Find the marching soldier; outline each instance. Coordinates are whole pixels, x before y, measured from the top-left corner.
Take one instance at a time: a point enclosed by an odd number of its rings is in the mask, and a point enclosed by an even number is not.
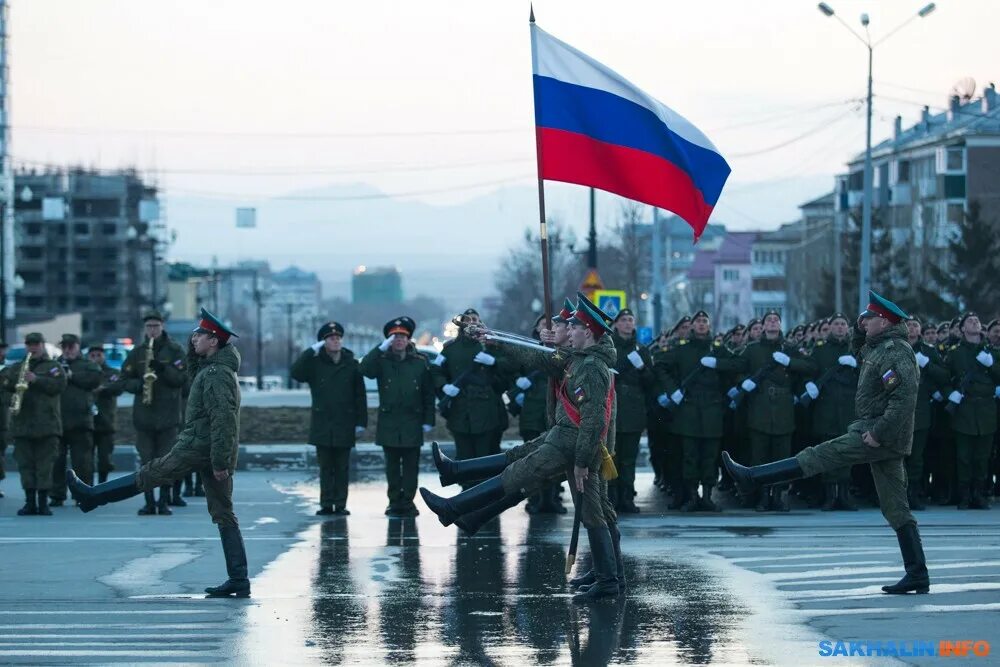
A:
[[[808,376],[814,373],[814,365],[793,346],[786,343],[782,335],[780,314],[772,310],[763,317],[761,338],[747,346],[742,355],[746,362],[746,372],[750,374],[740,385],[747,396],[748,433],[752,461],[758,464],[771,460],[788,457],[791,453],[792,435],[795,425],[794,416],[793,375]],[[755,509],[761,511],[773,510],[788,511],[787,488],[774,487],[762,493]]]
[[[48,502],[48,496],[53,477],[53,467],[57,456],[62,429],[60,396],[66,387],[66,377],[60,365],[49,357],[46,351],[44,337],[39,333],[30,333],[25,336],[26,356],[24,361],[6,368],[0,373],[5,391],[11,394],[11,433],[14,443],[14,453],[26,499],[25,505],[17,512],[19,516],[34,515],[52,515]],[[20,402],[20,407],[16,410],[16,402]]]
[[[360,365],[361,372],[367,377],[378,380],[379,404],[375,441],[384,450],[389,504],[384,513],[391,517],[415,516],[419,513],[413,501],[416,493],[420,451],[424,441],[424,435],[432,430],[435,420],[433,383],[426,358],[417,351],[411,340],[416,324],[411,318],[403,316],[390,321],[383,328],[385,340],[366,354]]]
[[[947,386],[950,378],[935,347],[924,342],[921,336],[922,332],[921,324],[918,318],[912,317],[906,321],[909,343],[913,349],[920,372],[920,378],[914,420],[914,432],[912,449],[905,462],[907,477],[908,502],[911,510],[924,510],[925,506],[922,499],[926,447],[932,422],[932,410],[935,397],[941,398],[940,390]]]
[[[63,354],[58,360],[67,379],[66,389],[61,395],[61,416],[63,431],[58,454],[53,471],[53,481],[50,491],[50,506],[63,506],[67,496],[65,474],[68,457],[74,469],[80,470],[85,479],[92,480],[94,464],[94,399],[93,390],[97,388],[102,378],[100,368],[82,356],[80,338],[74,334],[63,334],[60,344]]]
[[[328,322],[319,329],[316,342],[303,352],[291,367],[290,373],[293,380],[309,384],[311,396],[310,428],[309,443],[315,446],[320,470],[320,507],[316,515],[350,515],[347,506],[350,454],[357,438],[367,428],[367,398],[360,366],[352,351],[343,347],[344,327],[336,322]]]
[[[657,363],[665,391],[658,399],[662,407],[673,407],[672,431],[682,439],[682,481],[686,500],[680,509],[686,512],[698,510],[719,511],[710,496],[718,478],[717,462],[724,425],[726,374],[739,372],[743,367],[743,360],[735,357],[720,343],[713,342],[710,333],[710,318],[704,310],[694,314],[690,337],[681,341],[673,348],[659,357]],[[702,488],[702,497],[697,496],[699,482]]]
[[[193,470],[202,470],[205,487],[208,513],[218,528],[225,558],[228,579],[222,584],[204,589],[209,597],[250,597],[250,588],[246,551],[232,503],[233,483],[238,454],[240,392],[237,377],[241,360],[239,352],[229,340],[237,335],[203,307],[200,321],[191,338],[183,367],[193,376],[183,429],[170,449],[165,455],[142,465],[137,473],[122,476],[93,487],[85,484],[71,471],[66,472],[67,482],[82,511],[88,512],[102,505],[126,499],[158,487],[167,488]],[[156,357],[164,364],[163,357]]]
[[[479,313],[470,307],[460,317],[458,336],[445,344],[431,366],[431,373],[440,396],[445,398],[447,427],[454,437],[458,459],[474,458],[499,453],[502,434],[509,424],[501,396],[509,380],[500,359],[485,350],[483,344],[465,334],[465,326],[480,324]]]
[[[9,406],[10,396],[0,382],[0,482],[6,477],[5,466],[6,451],[8,443],[9,413]],[[0,341],[0,368],[4,368],[8,347],[5,341]],[[0,498],[4,498],[4,493],[0,489]]]
[[[641,436],[646,427],[646,407],[649,395],[654,393],[656,381],[652,357],[644,347],[637,344],[635,315],[630,309],[624,308],[614,317],[612,339],[617,353],[615,388],[617,404],[617,414],[614,456],[619,478],[608,484],[609,496],[617,511],[627,513],[638,513],[639,509],[635,504],[635,472]]]
[[[830,331],[826,338],[816,340],[810,357],[815,368],[816,378],[805,383],[806,394],[812,402],[811,431],[814,443],[832,439],[845,432],[856,417],[854,404],[859,374],[857,359],[851,354],[850,325],[845,314],[837,313],[831,319]],[[822,477],[825,493],[824,511],[839,510],[856,511],[856,507],[850,497],[850,468],[841,468],[824,473]]]
[[[91,345],[88,351],[88,359],[101,369],[102,382],[94,391],[97,412],[94,418],[94,445],[97,463],[98,483],[103,483],[114,468],[112,461],[117,420],[117,398],[124,390],[118,370],[114,369],[107,365],[103,345]]]
[[[1000,383],[1000,367],[985,341],[978,315],[968,312],[961,317],[959,323],[962,340],[950,349],[946,361],[954,388],[947,397],[953,408],[951,424],[956,443],[957,479],[960,509],[988,509],[990,505],[985,487],[994,434],[997,430],[996,388]]]
[[[761,337],[763,333],[763,324],[761,320],[756,318],[750,320],[746,326],[746,340],[744,341],[745,345],[758,341]]]
[[[163,327],[164,317],[156,310],[147,313],[144,318],[145,341],[130,351],[122,367],[122,374],[125,390],[135,395],[133,406],[133,422],[136,433],[136,447],[143,465],[166,455],[175,442],[181,418],[181,395],[186,381],[185,350],[167,335]],[[145,506],[138,511],[138,515],[173,514],[169,506],[171,487],[165,487],[160,490],[159,502],[155,501],[153,488],[145,489]]]

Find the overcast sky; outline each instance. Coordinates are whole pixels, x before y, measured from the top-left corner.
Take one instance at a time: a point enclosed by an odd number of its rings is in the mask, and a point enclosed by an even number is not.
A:
[[[504,183],[530,183],[534,176],[528,3],[511,1],[167,0],[13,0],[10,19],[13,138],[12,154],[26,163],[79,163],[102,167],[133,165],[156,170],[168,194],[238,195],[250,205],[258,198],[333,183],[361,182],[435,203],[461,201]],[[728,187],[744,200],[757,192],[775,202],[776,216],[746,215],[724,191],[716,214],[739,226],[772,226],[786,220],[802,195],[781,185],[802,175],[833,174],[848,156],[863,149],[863,115],[859,101],[865,86],[866,50],[836,19],[824,17],[810,0],[589,1],[537,0],[534,4],[539,26],[615,69],[699,126],[728,158],[734,170]],[[969,75],[980,85],[1000,76],[1000,3],[995,0],[940,0],[935,13],[911,23],[875,50],[876,140],[886,135],[897,112],[913,123],[923,103],[942,108],[951,85]],[[858,31],[861,11],[869,11],[875,39],[914,15],[925,2],[831,0],[839,15]]]

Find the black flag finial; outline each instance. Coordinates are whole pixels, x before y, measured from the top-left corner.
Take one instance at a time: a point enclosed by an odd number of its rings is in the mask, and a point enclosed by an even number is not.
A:
[[[529,4],[530,12],[529,19],[529,23],[535,23],[535,19],[533,11],[533,4]]]

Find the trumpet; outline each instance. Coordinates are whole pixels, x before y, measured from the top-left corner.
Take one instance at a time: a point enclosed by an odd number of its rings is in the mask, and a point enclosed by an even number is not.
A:
[[[153,348],[154,342],[154,338],[149,338],[146,350],[144,365],[144,371],[142,377],[143,382],[142,391],[142,403],[147,406],[151,405],[153,401],[153,397],[154,385],[158,377],[155,372],[151,367],[151,363],[153,358],[154,353]]]
[[[15,386],[15,393],[11,400],[9,411],[10,415],[14,416],[18,415],[21,410],[23,402],[23,397],[28,388],[26,378],[26,374],[28,370],[31,357],[29,352],[22,363]]]
[[[550,353],[554,352],[553,348],[547,347],[539,343],[536,339],[513,333],[495,330],[490,329],[481,325],[466,325],[466,333],[471,337],[481,340],[492,341],[511,345],[524,347]]]

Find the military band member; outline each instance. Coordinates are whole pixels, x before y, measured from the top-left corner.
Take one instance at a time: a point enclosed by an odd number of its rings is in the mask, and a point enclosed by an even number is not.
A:
[[[176,441],[178,428],[182,420],[181,409],[182,392],[186,381],[185,350],[168,336],[164,329],[164,317],[154,309],[144,316],[144,341],[129,352],[122,368],[125,391],[135,395],[132,413],[140,462],[144,465],[167,454]],[[145,505],[138,511],[138,515],[172,514],[169,504],[171,487],[161,488],[158,503],[154,497],[154,488],[144,489]],[[152,344],[151,354],[149,346],[150,340]]]
[[[59,364],[50,358],[46,350],[44,337],[39,333],[29,333],[25,336],[26,356],[24,361],[4,368],[0,373],[5,391],[11,395],[11,402],[21,400],[19,412],[11,409],[10,431],[14,444],[14,453],[26,499],[25,505],[16,513],[21,516],[34,515],[52,515],[48,502],[49,489],[52,483],[54,466],[62,434],[61,403],[60,397],[66,386],[66,376]],[[22,368],[25,363],[24,382],[26,388],[20,391],[18,386]]]
[[[754,493],[761,485],[780,484],[850,465],[868,463],[872,469],[882,513],[897,535],[906,573],[898,583],[881,587],[885,593],[899,594],[911,592],[928,593],[930,582],[917,524],[907,504],[906,477],[902,461],[911,451],[915,405],[918,392],[919,372],[914,353],[907,342],[906,327],[901,323],[907,316],[898,306],[871,291],[869,306],[859,317],[855,326],[854,349],[861,369],[855,406],[858,418],[844,435],[804,450],[793,457],[747,468],[736,463],[724,452],[723,459],[742,495]]]
[[[367,397],[359,362],[352,351],[343,347],[344,326],[337,322],[328,322],[319,329],[316,342],[301,354],[290,369],[290,375],[295,381],[309,384],[311,400],[309,443],[315,446],[319,467],[320,491],[320,507],[316,515],[350,515],[347,505],[350,455],[357,437],[367,428]]]
[[[942,360],[935,347],[924,342],[919,318],[913,317],[906,321],[909,343],[914,351],[920,374],[914,420],[914,432],[912,449],[905,462],[907,478],[908,502],[911,510],[925,510],[922,496],[926,448],[932,423],[933,403],[942,397],[941,391],[947,387],[950,379]]]
[[[98,483],[103,483],[114,468],[112,460],[114,448],[114,440],[117,423],[117,397],[125,390],[118,371],[107,364],[103,345],[91,345],[88,351],[88,359],[100,369],[102,378],[101,382],[94,392],[96,411],[94,418],[94,445]]]
[[[360,365],[361,372],[367,377],[378,381],[379,405],[375,441],[384,451],[389,503],[384,513],[391,517],[411,517],[419,513],[413,501],[417,490],[420,449],[424,442],[424,435],[431,431],[435,423],[434,388],[426,357],[418,352],[411,340],[417,324],[410,318],[403,316],[389,321],[383,328],[385,340],[366,354]]]
[[[60,344],[62,355],[58,360],[67,379],[67,387],[61,395],[61,415],[63,431],[58,454],[53,470],[53,481],[50,491],[50,506],[63,506],[67,496],[65,478],[68,457],[74,469],[80,470],[85,479],[92,480],[94,465],[94,399],[93,390],[97,388],[102,378],[100,368],[82,355],[79,337],[74,334],[63,334]]]
[[[247,597],[251,594],[246,553],[232,501],[234,476],[238,454],[240,392],[237,377],[241,360],[239,352],[229,340],[237,335],[207,310],[202,309],[199,323],[192,335],[184,367],[193,377],[183,427],[174,444],[165,455],[143,464],[138,471],[92,487],[83,483],[72,471],[66,472],[70,490],[85,513],[102,505],[126,499],[158,487],[167,487],[193,470],[201,470],[205,487],[208,513],[218,528],[225,558],[228,578],[222,585],[204,589],[210,597]]]

